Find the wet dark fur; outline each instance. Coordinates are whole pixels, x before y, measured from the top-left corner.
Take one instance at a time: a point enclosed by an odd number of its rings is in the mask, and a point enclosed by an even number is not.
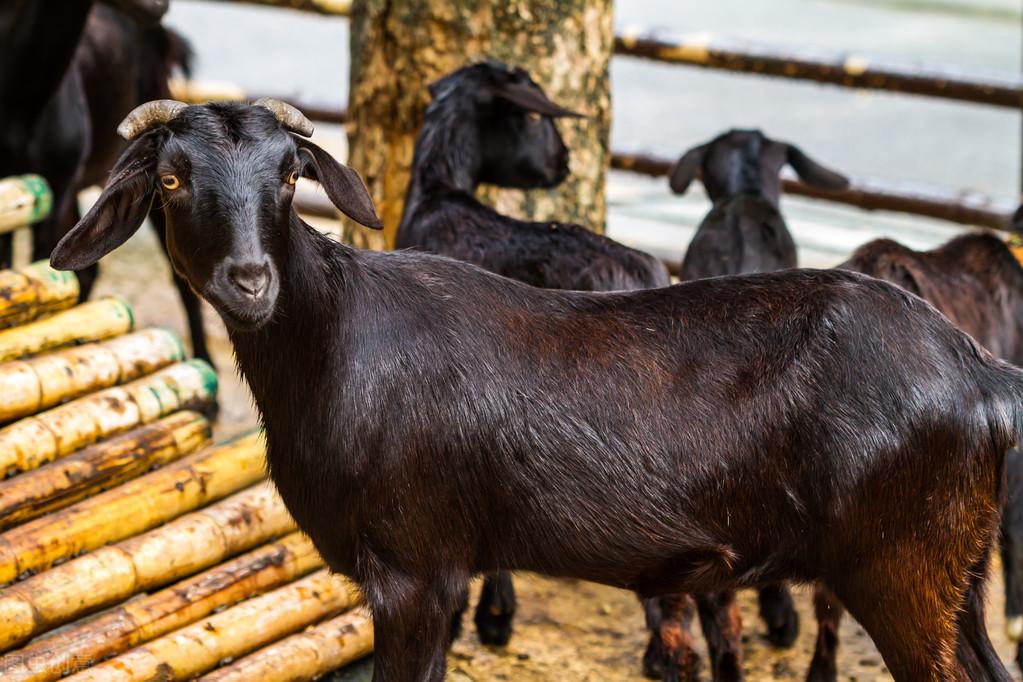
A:
[[[374,615],[376,681],[403,682],[442,680],[450,620],[469,579],[477,572],[518,569],[603,582],[650,596],[731,589],[779,579],[824,580],[873,637],[897,681],[965,679],[961,658],[992,653],[981,622],[969,633],[973,648],[957,652],[961,607],[979,588],[978,569],[997,524],[1003,455],[1023,429],[1023,373],[986,353],[925,302],[886,282],[845,271],[793,271],[703,280],[661,289],[621,293],[579,293],[534,288],[455,260],[416,252],[379,253],[354,250],[318,234],[295,215],[285,177],[307,157],[335,205],[365,223],[379,225],[364,187],[315,145],[288,135],[265,109],[233,105],[192,106],[166,127],[147,133],[128,148],[97,206],[55,249],[53,263],[62,268],[85,266],[127,239],[144,216],[119,217],[168,170],[189,174],[178,194],[163,193],[174,264],[223,316],[266,427],[270,473],[289,509],[332,568],[357,580]],[[248,300],[221,275],[235,263],[266,257],[276,285],[274,295]],[[257,214],[257,224],[235,218]]]
[[[958,237],[931,251],[915,251],[889,239],[874,240],[858,248],[840,268],[857,271],[892,282],[928,301],[995,355],[1016,365],[1023,365],[1023,269],[1004,242],[992,234],[975,233]],[[1006,459],[1007,498],[1001,525],[1001,549],[1006,588],[1006,616],[1023,615],[1023,464],[1019,451],[1011,450]],[[825,589],[818,589],[815,599],[819,626],[816,648],[808,677],[809,682],[824,682],[837,680],[838,627],[843,613],[841,602]],[[977,659],[970,679],[995,679],[983,659]]]
[[[502,215],[475,199],[475,192],[480,182],[525,189],[551,186],[562,181],[568,172],[568,151],[550,115],[530,122],[527,108],[496,95],[509,81],[534,89],[541,102],[547,97],[525,71],[491,61],[459,69],[430,87],[435,98],[427,109],[415,149],[411,178],[396,246],[428,251],[473,263],[493,272],[539,287],[592,291],[614,291],[666,286],[671,282],[666,267],[656,259],[574,224],[526,222]],[[513,582],[509,575],[486,576],[475,615],[478,635],[484,643],[502,645],[510,640],[515,603]],[[456,616],[452,635],[458,636],[462,616]]]
[[[781,185],[780,172],[783,166],[790,165],[805,182],[821,189],[839,190],[848,186],[847,178],[813,161],[794,145],[769,139],[760,130],[730,130],[711,141],[690,150],[680,158],[669,174],[672,191],[683,194],[698,174],[714,206],[701,223],[686,252],[681,268],[681,279],[687,280],[731,274],[767,272],[796,266],[796,246],[778,207]]]
[[[126,144],[114,132],[118,123],[133,108],[144,101],[170,97],[166,79],[175,67],[189,70],[190,49],[181,37],[155,23],[141,24],[119,9],[86,0],[13,0],[0,9],[0,177],[36,172],[48,180],[54,195],[51,215],[33,227],[33,259],[46,259],[57,242],[78,220],[77,191],[106,181],[107,173]],[[208,359],[198,299],[184,281],[176,280],[192,331],[193,350],[197,356]],[[0,267],[10,267],[12,260],[12,236],[0,234]],[[83,299],[88,297],[99,270],[95,267],[79,273]],[[162,234],[162,211],[153,211],[154,224]],[[120,0],[114,4],[131,9],[136,0]]]

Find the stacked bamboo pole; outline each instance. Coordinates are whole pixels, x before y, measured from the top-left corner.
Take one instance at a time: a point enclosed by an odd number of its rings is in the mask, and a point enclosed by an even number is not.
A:
[[[46,181],[38,175],[24,175],[0,179],[0,233],[6,232],[30,225],[46,217],[50,212],[52,205],[52,193]]]
[[[0,586],[0,680],[114,679],[184,679],[211,672],[224,660],[251,654],[240,667],[223,671],[231,679],[242,679],[279,651],[276,672],[310,680],[371,651],[371,625],[364,609],[345,614],[362,600],[351,584],[328,573],[310,540],[299,531],[265,474],[264,444],[256,432],[211,445],[212,426],[207,417],[216,395],[217,379],[207,364],[187,359],[176,336],[160,329],[135,330],[134,314],[125,302],[112,298],[75,306],[78,290],[75,278],[39,264],[17,271],[0,271]]]

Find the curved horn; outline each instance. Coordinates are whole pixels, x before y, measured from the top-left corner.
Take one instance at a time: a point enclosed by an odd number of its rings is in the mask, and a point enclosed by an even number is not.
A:
[[[295,107],[279,99],[265,97],[259,99],[252,103],[255,106],[260,106],[272,112],[279,121],[288,129],[305,137],[310,137],[313,132],[313,124]]]
[[[149,101],[140,105],[130,112],[117,128],[117,133],[126,140],[131,140],[150,129],[154,126],[167,123],[177,117],[188,105],[179,101],[167,99]]]

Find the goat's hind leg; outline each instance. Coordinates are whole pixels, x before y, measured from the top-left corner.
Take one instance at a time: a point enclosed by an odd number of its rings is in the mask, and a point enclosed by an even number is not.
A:
[[[806,682],[837,682],[837,653],[839,642],[839,628],[845,609],[838,597],[822,583],[817,582],[813,598],[818,629],[813,658],[806,678]]]
[[[966,601],[959,615],[957,653],[957,658],[964,677],[972,682],[1008,682],[1012,679],[992,645],[986,629],[985,616],[985,584],[988,562],[986,556],[971,572],[970,583],[966,596]]]
[[[656,629],[653,635],[659,639],[659,644],[648,647],[647,656],[653,651],[660,651],[663,658],[660,668],[661,678],[664,682],[697,682],[700,662],[699,657],[694,648],[691,630],[691,624],[696,612],[696,603],[692,596],[687,594],[674,594],[656,599],[656,605],[647,606],[648,620],[652,612],[657,612]],[[647,666],[648,661],[644,660],[646,672],[652,672]]]
[[[474,619],[479,639],[483,644],[502,646],[509,642],[513,629],[513,620],[516,608],[516,598],[511,574],[503,571],[485,575]]]
[[[799,632],[799,616],[795,608],[788,584],[784,582],[775,582],[763,585],[758,590],[758,600],[760,617],[767,627],[767,639],[774,647],[790,647],[795,641]]]

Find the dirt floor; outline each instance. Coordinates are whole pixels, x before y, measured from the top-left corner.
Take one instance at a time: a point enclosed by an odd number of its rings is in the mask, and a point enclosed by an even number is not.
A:
[[[505,680],[527,682],[546,680],[613,681],[640,680],[640,658],[646,641],[641,610],[633,594],[583,582],[544,579],[530,575],[518,576],[519,611],[514,639],[506,649],[491,649],[478,644],[470,617],[466,617],[465,632],[449,658],[450,680]],[[128,299],[141,326],[164,326],[185,336],[184,320],[165,260],[158,256],[151,231],[145,230],[103,263],[103,272],[95,295],[118,294]],[[800,637],[792,650],[773,650],[762,637],[764,628],[757,618],[755,594],[748,591],[742,594],[742,612],[745,625],[745,668],[749,680],[801,680],[810,661],[815,630],[809,589],[797,588],[797,601],[802,625]],[[211,344],[221,378],[219,436],[228,436],[256,425],[249,394],[234,370],[229,343],[219,318],[207,307]],[[874,681],[891,679],[869,638],[858,624],[847,618],[843,624],[839,664],[840,680]],[[990,587],[989,632],[1004,660],[1011,661],[1013,648],[1004,636],[1002,581],[996,574]],[[337,680],[369,680],[369,664],[362,664],[332,677]],[[1012,665],[1014,677],[1020,679],[1018,670]]]

